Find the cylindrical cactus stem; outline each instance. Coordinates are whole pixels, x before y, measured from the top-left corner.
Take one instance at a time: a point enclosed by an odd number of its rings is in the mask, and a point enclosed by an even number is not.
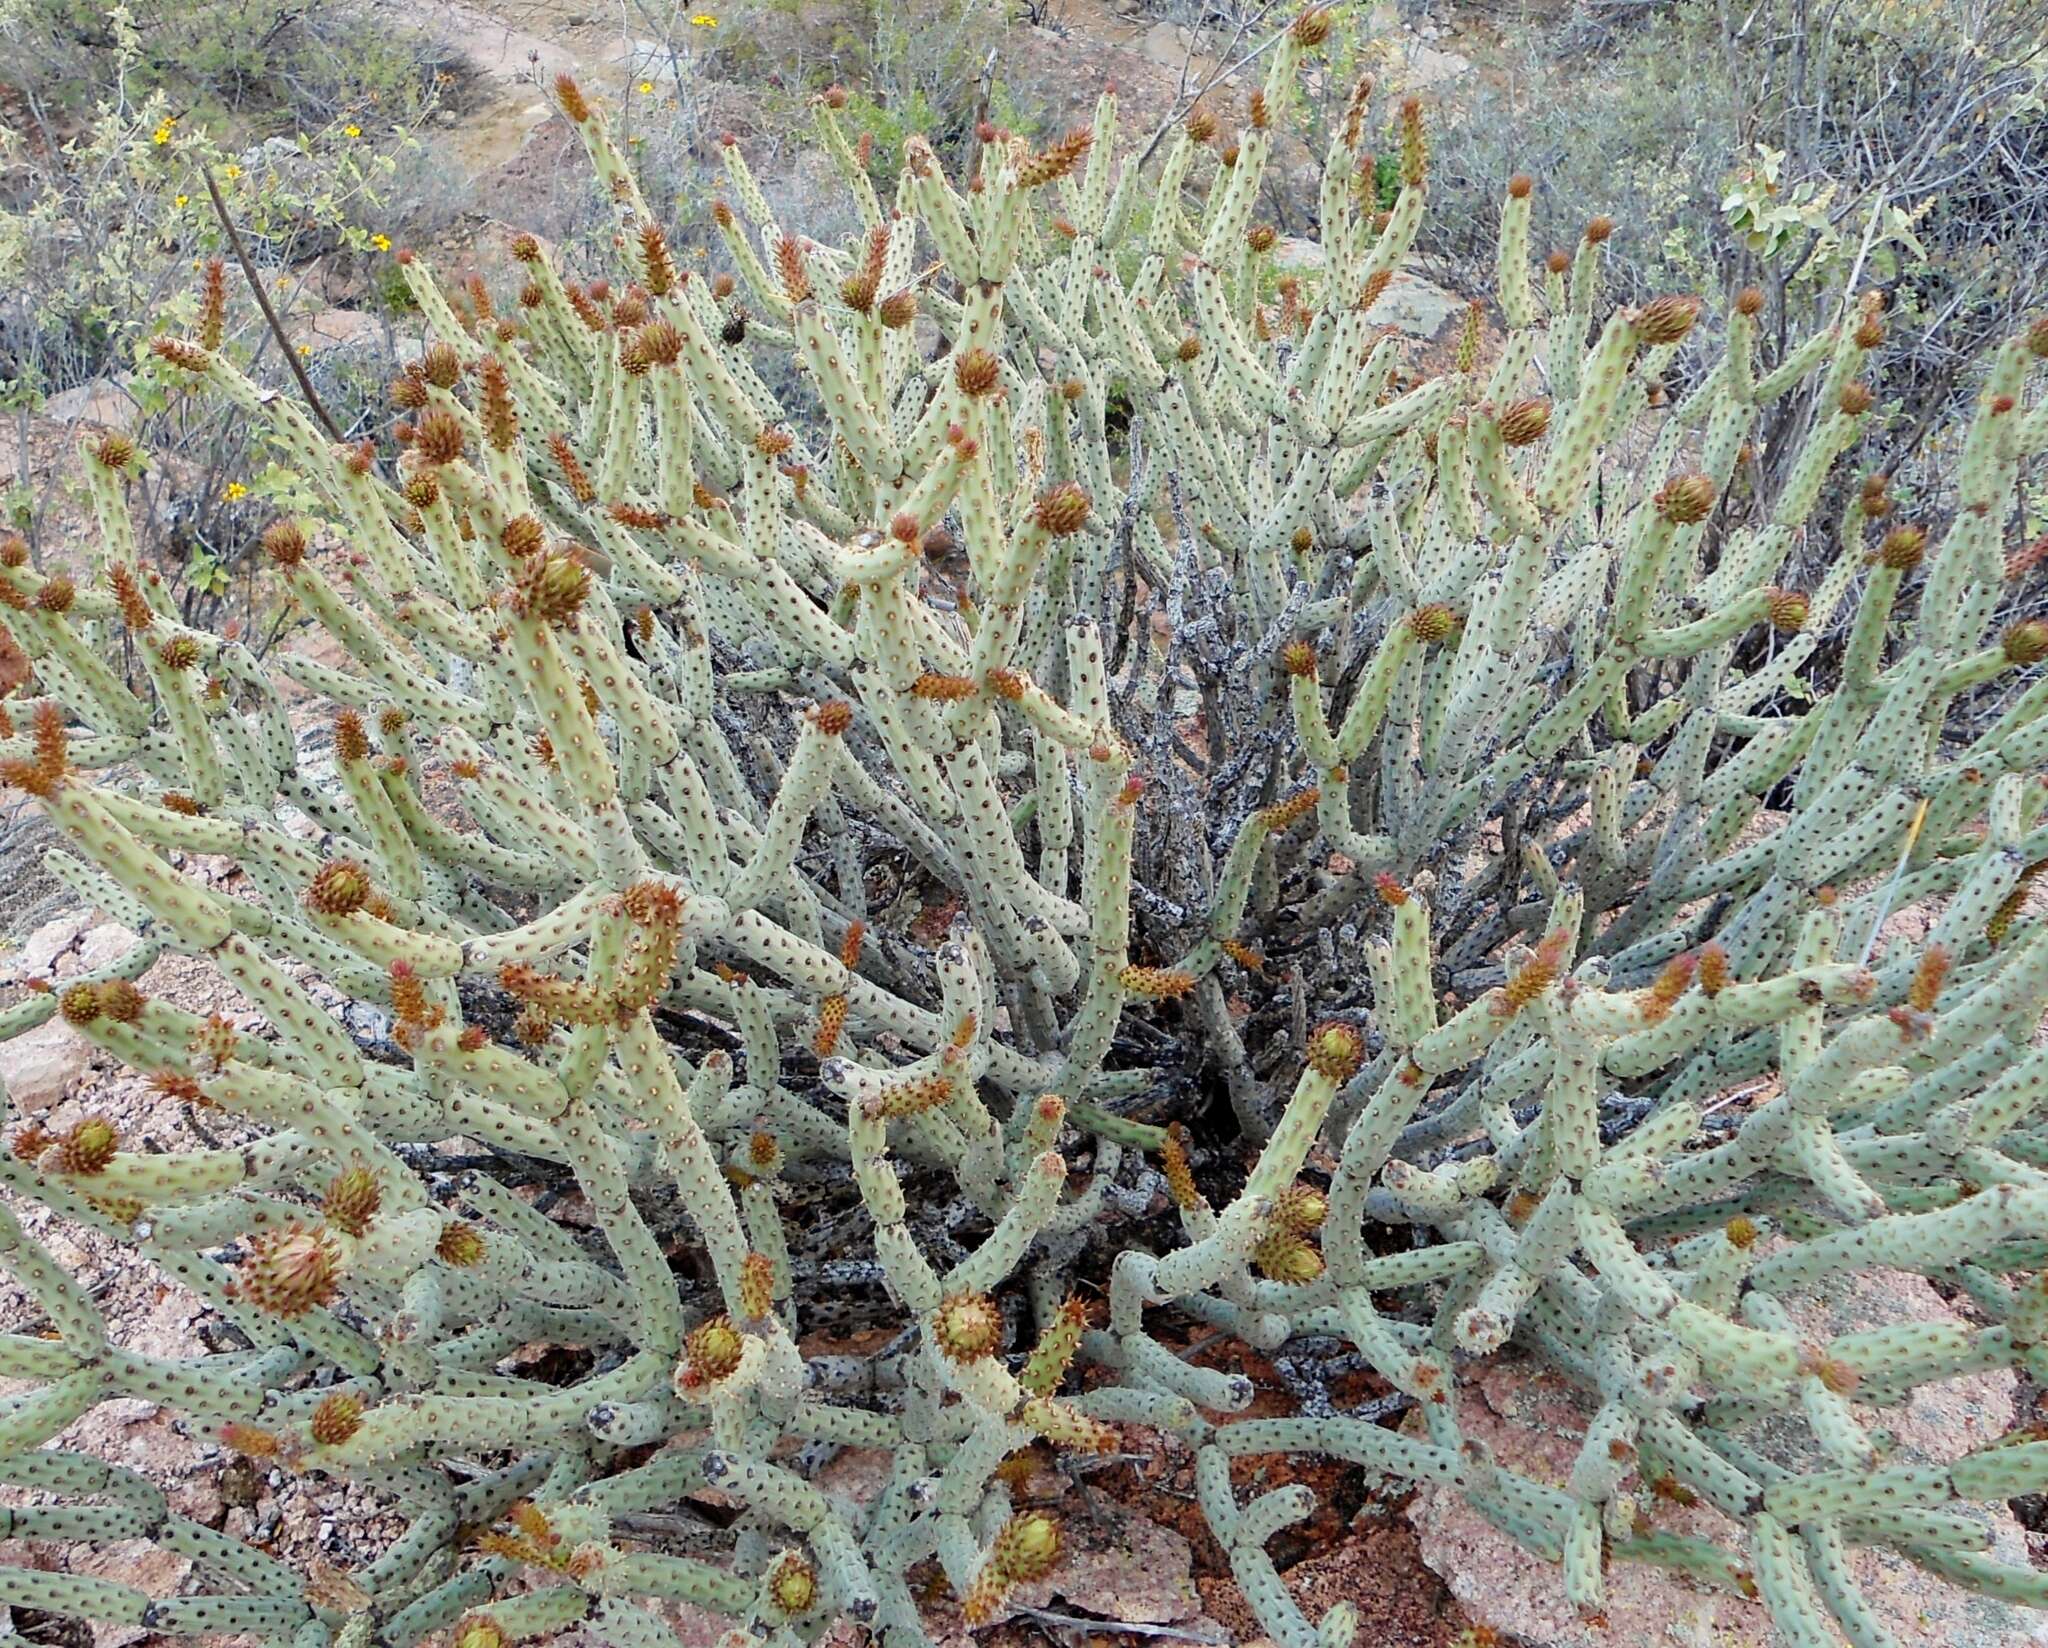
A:
[[[1391,625],[1357,684],[1350,703],[1336,733],[1336,749],[1341,762],[1347,765],[1360,759],[1386,717],[1397,678],[1408,657],[1421,646],[1446,639],[1453,631],[1456,616],[1446,607],[1422,607]]]
[[[1571,404],[1562,428],[1554,433],[1536,494],[1540,506],[1555,516],[1570,513],[1591,480],[1603,438],[1608,430],[1639,341],[1630,316],[1619,312],[1610,319],[1588,357],[1580,377],[1578,394]]]
[[[84,713],[98,729],[131,737],[139,736],[149,727],[150,711],[126,686],[104,658],[85,642],[71,609],[76,597],[69,579],[55,578],[45,580],[36,598],[41,604],[10,614],[10,624],[39,656],[46,653],[85,692]]]
[[[529,695],[546,728],[561,775],[579,804],[592,814],[608,812],[617,802],[616,772],[581,693],[580,684],[549,629],[549,620],[535,614],[511,617],[506,628],[512,649],[529,683]],[[550,557],[547,567],[533,575],[536,582],[552,577],[565,586],[580,586],[581,569],[563,570],[574,564]]]
[[[1758,404],[1765,404],[1787,393],[1832,354],[1836,343],[1836,331],[1831,327],[1815,333],[1793,348],[1777,367],[1756,381],[1755,399]]]
[[[944,262],[965,287],[981,279],[980,259],[959,202],[931,149],[922,137],[913,137],[906,143],[904,163],[908,186],[917,201],[926,224]]]
[[[1529,268],[1530,249],[1529,236],[1533,187],[1531,178],[1520,174],[1510,179],[1501,212],[1496,261],[1496,291],[1508,328],[1519,331],[1534,325],[1534,311]]]
[[[800,353],[816,384],[819,395],[833,421],[833,427],[869,476],[880,485],[893,488],[904,471],[904,462],[889,434],[888,426],[869,403],[857,376],[855,357],[825,319],[819,305],[813,298],[797,306],[790,320]]]

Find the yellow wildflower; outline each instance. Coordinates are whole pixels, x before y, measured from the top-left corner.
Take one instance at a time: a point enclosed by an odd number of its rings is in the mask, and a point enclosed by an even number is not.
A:
[[[308,356],[312,352],[310,343],[302,342],[297,345],[297,352],[302,356]]]
[[[652,94],[656,88],[651,80],[643,80],[638,85],[637,89],[640,94],[645,95]]]
[[[168,145],[171,141],[174,133],[175,121],[174,117],[166,117],[152,133],[152,142],[158,146]]]
[[[714,15],[703,13],[694,14],[690,19],[691,27],[715,29],[719,24],[719,19]]]
[[[230,163],[223,168],[223,175],[230,181],[237,180],[242,174],[242,168],[235,164]]]
[[[231,481],[226,485],[223,495],[226,501],[232,503],[240,500],[247,495],[248,488],[239,481]]]
[[[189,203],[190,198],[187,194],[179,193],[174,198],[174,206],[179,209],[184,209]]]
[[[353,123],[343,127],[344,136],[350,139],[355,139],[361,136],[361,128]]]
[[[392,242],[389,237],[381,232],[371,237],[371,243],[375,250],[381,253],[391,251]]]

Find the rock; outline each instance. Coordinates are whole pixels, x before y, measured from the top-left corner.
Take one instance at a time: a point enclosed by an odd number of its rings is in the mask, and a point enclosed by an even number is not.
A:
[[[93,910],[74,910],[43,923],[26,938],[2,977],[13,982],[36,978],[55,981],[98,970],[118,960],[139,941],[134,933],[117,923],[103,919]]]
[[[208,1308],[198,1296],[179,1284],[153,1281],[138,1303],[146,1302],[146,1308],[125,1318],[121,1342],[132,1352],[168,1360],[206,1354],[207,1347],[198,1332],[198,1323],[208,1314]]]
[[[360,311],[344,309],[329,309],[292,325],[289,330],[295,341],[307,344],[315,354],[372,341],[380,341],[384,334],[384,324],[374,316]]]
[[[77,954],[77,972],[89,972],[100,970],[122,959],[141,941],[138,935],[116,922],[102,920],[95,923],[82,937]]]
[[[894,1468],[893,1453],[883,1449],[844,1448],[838,1451],[818,1472],[815,1481],[819,1488],[857,1507],[864,1507],[877,1497],[887,1485]]]
[[[1425,1487],[1408,1506],[1424,1560],[1475,1618],[1534,1648],[1611,1648],[1618,1643],[1696,1648],[1772,1648],[1779,1640],[1761,1603],[1691,1584],[1643,1564],[1615,1563],[1606,1570],[1606,1612],[1598,1625],[1587,1622],[1564,1600],[1560,1572],[1497,1531],[1448,1487]],[[1467,1437],[1485,1444],[1501,1464],[1549,1484],[1564,1482],[1591,1412],[1567,1383],[1524,1360],[1502,1360],[1484,1368],[1461,1393],[1460,1422]],[[1892,1553],[1865,1549],[1853,1552],[1855,1572],[1873,1609],[1900,1642],[1942,1641],[1964,1648],[2021,1648],[2021,1644],[2048,1644],[2048,1620],[1954,1588]],[[1860,1278],[1842,1305],[1843,1332],[1869,1320],[1897,1320],[1903,1310],[1933,1320],[1953,1316],[1920,1278]],[[1682,1509],[1658,1504],[1654,1526],[1741,1549],[1741,1529],[1704,1504]],[[2025,1535],[2001,1505],[1985,1518],[1995,1537],[1991,1555],[2021,1567],[2029,1566]],[[2000,1412],[2011,1415],[2009,1388],[2002,1405],[1990,1392],[1991,1408],[1974,1429],[1951,1428],[1938,1456],[1947,1459],[1990,1438]],[[1910,1412],[1902,1429],[1922,1436],[1937,1420],[1933,1410],[1917,1421]],[[1967,1408],[1967,1392],[1954,1400]]]
[[[46,416],[59,421],[125,428],[137,415],[140,408],[122,379],[101,376],[49,397],[42,408]]]
[[[57,958],[78,942],[91,923],[90,912],[79,910],[55,917],[36,928],[22,943],[11,970],[11,976],[16,979],[51,976]]]
[[[1468,307],[1465,299],[1405,270],[1395,270],[1384,292],[1368,312],[1368,320],[1418,339],[1435,338],[1454,316],[1462,321]]]
[[[1051,1575],[1013,1591],[994,1619],[999,1623],[1020,1607],[1138,1626],[1170,1626],[1169,1638],[1219,1642],[1205,1628],[1211,1625],[1192,1578],[1193,1552],[1184,1538],[1115,1501],[1097,1497],[1087,1511],[1063,1516],[1063,1555]],[[935,1597],[923,1612],[923,1624],[937,1648],[973,1648],[982,1638],[964,1625],[957,1597],[950,1592]],[[1121,1641],[1111,1623],[1090,1640]]]
[[[40,1027],[0,1044],[0,1090],[4,1090],[11,1113],[24,1114],[46,1111],[64,1100],[73,1085],[85,1075],[91,1064],[93,1048],[59,1017],[54,1016]]]
[[[1281,236],[1270,254],[1273,267],[1279,272],[1312,273],[1320,272],[1324,266],[1324,253],[1320,242],[1296,236]]]
[[[134,932],[114,921],[96,918],[79,937],[68,966],[59,969],[68,975],[94,972],[116,963],[141,941]]]
[[[1283,1585],[1311,1623],[1320,1623],[1337,1602],[1349,1602],[1357,1614],[1356,1648],[1457,1648],[1471,1640],[1460,1636],[1461,1619],[1440,1581],[1421,1564],[1413,1531],[1399,1518],[1384,1519],[1369,1510],[1306,1557],[1283,1568]],[[1220,1574],[1196,1579],[1208,1617],[1183,1627],[1238,1648],[1269,1642],[1235,1578]]]
[[[1463,77],[1474,70],[1473,62],[1461,54],[1425,45],[1415,45],[1406,55],[1400,77],[1404,89],[1414,91],[1440,85]]]
[[[1361,27],[1361,38],[1383,40],[1390,49],[1389,82],[1404,92],[1417,91],[1456,79],[1474,71],[1473,61],[1460,54],[1425,43],[1444,39],[1447,31],[1419,8],[1407,5],[1381,3],[1373,6]]]
[[[225,1521],[228,1508],[222,1496],[216,1474],[208,1470],[193,1470],[182,1473],[176,1482],[166,1485],[166,1491],[172,1508],[176,1513],[210,1528],[219,1529]]]
[[[0,1080],[15,1112],[30,1113],[45,1111],[63,1100],[73,1085],[90,1069],[94,1047],[55,1015],[41,1026],[0,1045]],[[46,980],[61,987],[64,980],[105,967],[123,956],[138,940],[131,931],[88,910],[77,910],[43,923],[29,935],[4,972],[8,981]]]
[[[1085,1611],[1124,1623],[1164,1625],[1191,1620],[1203,1613],[1202,1601],[1192,1581],[1192,1550],[1185,1538],[1133,1511],[1103,1503],[1097,1516],[1066,1518],[1067,1551],[1051,1575],[1013,1593],[1013,1604],[1032,1607],[1057,1607],[1056,1596]]]
[[[2016,1375],[2007,1368],[1920,1386],[1903,1407],[1861,1411],[1866,1422],[1891,1432],[1901,1462],[1945,1462],[1988,1443],[2012,1428],[2016,1421]],[[1811,1296],[1789,1303],[1791,1314],[1802,1330],[1821,1340],[1902,1320],[1955,1321],[1960,1319],[1923,1276],[1891,1269],[1835,1275]],[[1807,1463],[1789,1446],[1772,1454],[1786,1464]]]
[[[1137,49],[1146,59],[1167,69],[1178,71],[1187,60],[1192,39],[1189,29],[1161,20],[1147,31]]]
[[[145,1540],[125,1540],[94,1548],[81,1548],[70,1560],[70,1571],[136,1587],[157,1601],[174,1598],[193,1569],[192,1561]],[[94,1648],[121,1648],[154,1636],[144,1627],[95,1623]]]
[[[644,83],[652,83],[660,91],[673,92],[677,85],[677,58],[668,46],[658,40],[630,39],[625,44],[624,70],[637,88]]]

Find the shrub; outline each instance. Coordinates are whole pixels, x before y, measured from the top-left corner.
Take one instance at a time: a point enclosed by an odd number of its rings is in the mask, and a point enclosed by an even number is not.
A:
[[[1183,129],[1153,175],[1116,165],[1113,96],[1088,129],[1039,148],[997,138],[962,191],[915,137],[885,206],[825,98],[816,119],[866,228],[837,247],[774,224],[737,148],[725,232],[750,306],[675,260],[600,111],[561,86],[619,228],[620,267],[584,281],[525,243],[520,294],[446,293],[420,259],[401,264],[435,344],[396,390],[407,424],[393,482],[196,340],[162,338],[158,358],[267,426],[320,493],[319,522],[279,519],[264,539],[278,578],[347,657],[277,656],[276,669],[335,702],[331,759],[298,740],[275,681],[241,646],[181,624],[123,535],[124,444],[92,448],[105,578],[68,588],[7,556],[5,616],[39,673],[12,711],[5,772],[66,832],[62,874],[141,937],[121,962],[6,1010],[9,1034],[59,1015],[157,1085],[262,1129],[247,1147],[143,1154],[101,1122],[16,1134],[6,1183],[162,1264],[237,1324],[250,1346],[174,1363],[112,1345],[94,1303],[9,1215],[0,1248],[55,1335],[10,1339],[0,1475],[58,1500],[9,1513],[16,1534],[132,1526],[198,1560],[207,1594],[160,1600],[109,1579],[6,1570],[9,1601],[158,1631],[408,1644],[447,1626],[470,1648],[590,1620],[609,1641],[649,1639],[637,1598],[686,1599],[788,1641],[850,1616],[898,1643],[926,1640],[913,1580],[941,1573],[975,1624],[1060,1561],[1057,1516],[1013,1504],[1001,1462],[1027,1445],[1085,1454],[1150,1429],[1193,1449],[1202,1511],[1269,1635],[1290,1646],[1350,1640],[1348,1605],[1306,1620],[1264,1547],[1314,1504],[1300,1484],[1238,1502],[1232,1459],[1309,1452],[1460,1491],[1598,1610],[1609,1561],[1647,1561],[1762,1597],[1789,1641],[1874,1640],[1848,1549],[1877,1545],[1994,1599],[2048,1603],[2041,1574],[1998,1563],[1961,1507],[2040,1488],[2048,1444],[2021,1433],[1924,1465],[1891,1458],[1871,1419],[1958,1372],[2044,1365],[2048,936],[2026,893],[2047,852],[2048,689],[2036,678],[1967,746],[1941,737],[1957,696],[2048,656],[2048,625],[1992,632],[2017,472],[2048,443],[2041,325],[2003,345],[1977,394],[1950,520],[1902,520],[1876,478],[1814,513],[1870,417],[1868,318],[1769,350],[1746,292],[1726,307],[1727,355],[1675,406],[1651,392],[1702,311],[1676,294],[1604,312],[1600,228],[1555,272],[1532,269],[1526,186],[1506,189],[1497,259],[1506,337],[1420,378],[1365,316],[1421,226],[1429,164],[1420,108],[1393,112],[1403,188],[1383,219],[1359,158],[1381,123],[1362,103],[1326,155],[1320,270],[1257,298],[1266,273],[1251,219],[1272,129],[1253,120],[1227,159]],[[132,1472],[43,1444],[94,1402],[129,1393],[177,1404],[254,1454],[375,1486],[413,1521],[343,1588],[172,1516]],[[1564,1486],[1506,1469],[1462,1429],[1463,1368],[1514,1342],[1587,1394],[1595,1416]],[[1341,1413],[1245,1418],[1252,1383],[1175,1354],[1190,1323],[1267,1351],[1337,1344],[1416,1408],[1413,1430]],[[1801,1312],[1829,1278],[1877,1266],[1942,1276],[1984,1319],[1817,1334]],[[238,1036],[131,983],[164,945],[208,957],[272,1029]],[[581,1189],[601,1250],[484,1172],[453,1183],[431,1148],[458,1135]],[[738,1509],[729,1561],[646,1548],[633,1517],[708,1482]],[[883,1280],[897,1338],[865,1358],[804,1352],[850,1273]],[[846,1184],[872,1226],[872,1270],[815,1245],[784,1197]],[[1759,409],[1813,378],[1825,413],[1764,487],[1744,445]],[[806,1478],[816,1446],[888,1449],[888,1483],[857,1510]],[[784,355],[809,373],[820,420],[787,417],[754,365]],[[1330,29],[1311,11],[1270,54],[1268,110]],[[1736,1530],[1728,1548],[1657,1524],[1666,1499],[1704,1499]],[[224,898],[164,855],[233,856],[260,896]],[[954,904],[952,926],[903,923],[876,877]],[[357,1040],[316,1003],[314,977],[389,1027]],[[1777,582],[1801,533],[1834,549],[1811,589]],[[98,663],[119,628],[149,665],[143,698]],[[508,1358],[536,1342],[584,1348],[564,1383]],[[1110,267],[1141,192],[1153,200],[1134,276]],[[1819,678],[1813,632],[1852,613],[1839,672]],[[1889,911],[1924,910],[1925,942],[1878,945]],[[670,1261],[656,1188],[680,1198],[685,1261]],[[1128,463],[1104,427],[1112,394],[1131,408]]]
[[[122,96],[137,103],[159,94],[190,123],[245,127],[336,123],[376,107],[386,121],[406,122],[431,98],[443,63],[415,30],[342,7],[293,5],[276,0],[136,0],[110,5],[101,0],[12,0],[0,20],[10,50],[0,80],[21,92],[45,127],[89,116],[105,99],[110,77]]]

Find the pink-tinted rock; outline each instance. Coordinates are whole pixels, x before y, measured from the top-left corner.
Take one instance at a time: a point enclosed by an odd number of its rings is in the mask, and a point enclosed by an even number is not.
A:
[[[148,1306],[122,1323],[122,1341],[126,1348],[141,1354],[168,1359],[206,1355],[206,1347],[198,1332],[198,1323],[206,1318],[208,1307],[197,1295],[181,1285],[167,1283],[155,1285],[144,1297]]]
[[[43,1025],[0,1045],[0,1076],[15,1114],[31,1114],[47,1110],[65,1100],[93,1066],[93,1046],[55,1015]],[[132,932],[87,910],[76,910],[43,923],[24,940],[19,950],[0,967],[0,979],[11,981],[44,980],[60,987],[65,980],[106,967],[127,953],[138,940]]]
[[[1019,1590],[1011,1600],[1027,1606],[1055,1606],[1054,1596],[1118,1621],[1143,1624],[1168,1624],[1193,1618],[1201,1612],[1201,1600],[1192,1582],[1192,1551],[1186,1539],[1135,1512],[1105,1506],[1094,1516],[1071,1514],[1064,1519],[1067,1552],[1051,1576]]]
[[[142,1590],[155,1600],[175,1598],[194,1567],[191,1561],[144,1540],[125,1540],[102,1546],[80,1546],[71,1553],[69,1571],[106,1579]],[[94,1648],[124,1648],[154,1635],[143,1627],[98,1623],[94,1624]]]
[[[91,1066],[93,1047],[57,1016],[42,1025],[0,1045],[0,1078],[14,1114],[43,1112],[62,1102]]]
[[[6,969],[7,977],[18,979],[49,976],[56,958],[79,940],[92,921],[91,912],[76,909],[41,924],[24,939]]]
[[[198,1462],[199,1444],[178,1432],[172,1417],[162,1406],[142,1398],[118,1397],[99,1404],[58,1435],[56,1445],[133,1469],[160,1481],[174,1479],[179,1472],[192,1470]]]
[[[834,1455],[817,1474],[816,1486],[857,1506],[865,1506],[879,1494],[888,1482],[893,1466],[892,1456],[888,1450],[846,1448]]]
[[[651,1603],[652,1614],[667,1626],[679,1648],[713,1648],[736,1624],[732,1619],[686,1602],[662,1600]],[[600,1639],[590,1633],[584,1639],[595,1648]]]
[[[135,933],[88,910],[77,910],[45,922],[27,937],[6,971],[8,976],[23,979],[34,977],[60,979],[95,970],[116,961],[138,942]]]
[[[2010,1369],[1984,1372],[1919,1387],[1902,1407],[1859,1410],[1867,1425],[1890,1431],[1901,1454],[1911,1460],[1948,1461],[2007,1432],[2015,1422],[2015,1374]],[[1801,1328],[1819,1338],[1866,1330],[1900,1320],[1954,1321],[1958,1316],[1923,1276],[1902,1271],[1878,1270],[1839,1274],[1811,1298],[1787,1301],[1792,1315]]]
[[[303,344],[311,353],[318,354],[334,349],[380,340],[384,333],[384,326],[376,317],[359,311],[344,309],[329,309],[309,317],[292,328],[295,343]]]

